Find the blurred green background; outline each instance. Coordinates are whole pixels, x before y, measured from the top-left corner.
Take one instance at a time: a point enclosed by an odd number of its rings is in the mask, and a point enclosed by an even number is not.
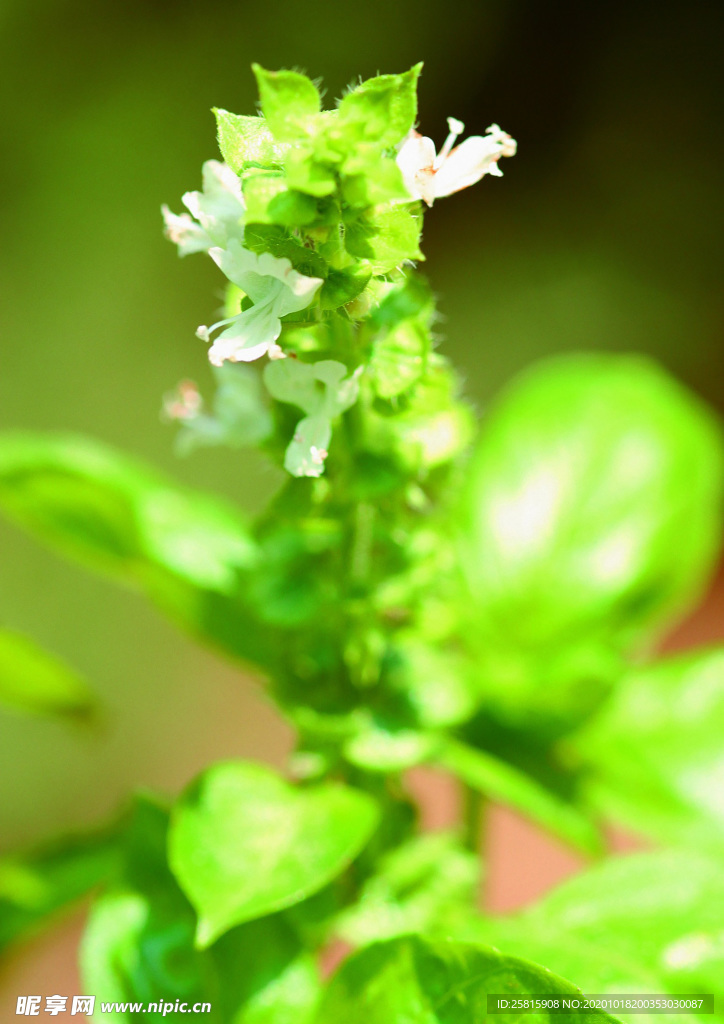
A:
[[[184,376],[209,383],[204,347],[193,335],[196,324],[209,322],[220,294],[220,279],[212,262],[193,257],[181,262],[161,235],[160,204],[179,210],[181,192],[199,186],[201,162],[216,155],[211,105],[249,113],[256,103],[250,61],[273,68],[296,65],[324,79],[330,103],[353,78],[425,64],[420,93],[420,128],[441,143],[448,115],[461,117],[472,134],[496,120],[519,140],[519,157],[504,164],[505,176],[442,201],[427,215],[424,243],[431,280],[444,314],[445,351],[458,363],[480,408],[513,373],[538,355],[581,347],[649,351],[713,402],[724,405],[721,348],[724,318],[721,288],[724,67],[724,7],[720,2],[609,0],[606,4],[531,0],[403,0],[357,3],[134,0],[4,0],[0,13],[0,79],[2,83],[0,289],[0,426],[84,431],[145,457],[193,484],[225,492],[254,511],[274,488],[277,478],[252,455],[208,451],[179,462],[172,454],[173,432],[159,421],[160,396]],[[133,785],[175,789],[212,757],[240,755],[280,760],[289,739],[255,684],[179,635],[132,593],[125,593],[57,560],[2,522],[0,529],[0,622],[27,632],[87,674],[107,706],[105,730],[92,738],[51,723],[0,717],[0,848],[103,816]]]

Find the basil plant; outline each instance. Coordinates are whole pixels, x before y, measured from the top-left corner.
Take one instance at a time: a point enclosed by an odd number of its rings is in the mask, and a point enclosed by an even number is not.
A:
[[[453,118],[441,149],[416,130],[418,67],[364,81],[325,111],[316,84],[302,74],[256,67],[260,114],[215,111],[220,154],[203,165],[200,187],[163,212],[166,234],[181,256],[214,261],[227,298],[214,323],[197,328],[199,361],[207,354],[217,383],[209,396],[186,380],[164,400],[182,451],[225,445],[232,473],[235,449],[253,445],[283,471],[283,484],[257,519],[212,495],[192,492],[125,455],[83,437],[9,432],[0,436],[0,506],[10,519],[55,549],[140,590],[179,626],[236,663],[254,666],[297,740],[285,773],[243,759],[213,763],[175,799],[143,793],[97,830],[16,854],[0,863],[0,946],[12,947],[81,899],[92,897],[80,958],[84,987],[115,1021],[162,1020],[169,1004],[226,1024],[473,1024],[512,1017],[489,998],[504,995],[536,1019],[608,1017],[604,1010],[554,1009],[554,1000],[585,993],[712,993],[724,1008],[724,646],[659,658],[656,642],[699,600],[715,566],[722,529],[722,431],[714,415],[656,364],[635,355],[587,353],[560,356],[530,368],[478,419],[438,341],[436,302],[420,268],[423,215],[436,201],[501,172],[517,143],[495,124],[456,143],[465,126]],[[475,909],[482,871],[480,833],[489,801],[509,806],[586,856],[588,868],[521,914],[488,917]],[[93,697],[74,671],[14,632],[0,632],[0,700],[17,711],[78,717],[90,713]],[[409,782],[409,770],[424,764],[454,777],[461,793],[459,827],[426,833]],[[649,839],[648,852],[608,857],[606,825],[614,823]],[[667,1017],[693,1023],[698,1010],[672,1002]]]

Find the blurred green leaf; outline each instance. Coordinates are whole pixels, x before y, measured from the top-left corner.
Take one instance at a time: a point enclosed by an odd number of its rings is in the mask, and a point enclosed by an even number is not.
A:
[[[435,754],[435,761],[453,773],[470,786],[492,799],[515,809],[546,829],[584,852],[596,854],[602,852],[603,840],[597,825],[582,807],[565,800],[522,771],[484,751],[453,740],[447,740]]]
[[[206,969],[194,948],[195,915],[166,867],[165,845],[168,817],[167,811],[147,797],[138,799],[122,848],[122,866],[112,888],[95,901],[90,914],[81,947],[81,969],[85,987],[107,1001],[154,1001],[165,996],[194,1001],[203,999]],[[116,1012],[115,1019],[119,1021],[131,1020],[131,1014]],[[149,1020],[161,1020],[162,1013],[150,1015]]]
[[[494,699],[515,715],[547,713],[582,715],[594,708],[618,671],[616,654],[660,630],[698,598],[714,564],[721,534],[722,442],[720,426],[707,409],[656,365],[639,357],[591,354],[559,357],[536,366],[515,382],[491,411],[469,469],[467,527],[462,560],[477,604],[472,614],[480,652],[480,671]]]
[[[589,783],[590,796],[603,812],[633,829],[668,843],[724,850],[724,648],[720,647],[671,657],[627,676],[599,713],[573,742],[592,771]]]
[[[509,953],[535,960],[566,976],[573,977],[588,992],[714,992],[718,1000],[724,993],[723,974],[714,978],[710,971],[713,956],[724,930],[724,881],[719,863],[692,852],[666,851],[614,858],[570,879],[523,913],[514,917],[474,922],[460,933],[464,938],[490,942]],[[690,1014],[673,1015],[668,1019],[691,1020]],[[660,1021],[660,1016],[646,1015],[641,1020]]]
[[[95,698],[84,680],[61,660],[38,647],[33,641],[18,633],[0,629],[0,704],[25,714],[47,716],[60,716],[78,719],[87,718],[95,707]]]
[[[417,115],[417,81],[422,69],[421,62],[405,73],[379,76],[367,80],[345,96],[339,104],[339,125],[346,139],[359,143],[370,141],[385,147],[392,147],[399,143],[413,126]]]
[[[70,907],[115,873],[118,862],[117,840],[119,825],[112,826],[92,833],[71,836],[53,841],[23,855],[0,857],[0,951],[14,941],[31,936],[52,921],[56,914]]]
[[[354,945],[366,945],[372,942],[414,932],[421,932],[428,936],[449,932],[457,919],[474,905],[480,873],[478,855],[463,848],[455,833],[438,832],[412,838],[382,858],[374,875],[365,882],[357,903],[340,915],[336,927],[341,937]]]
[[[512,996],[553,993],[580,995],[579,988],[535,964],[502,954],[494,949],[452,940],[433,942],[414,935],[372,945],[351,958],[331,980],[315,1024],[390,1024],[394,1022],[417,1024],[509,1024],[510,1014],[487,1013],[487,995],[503,993]],[[614,1019],[602,1013],[541,1013],[525,1014],[533,1024],[551,1020],[563,1024],[589,1024],[594,1021],[609,1022]]]
[[[251,564],[254,554],[253,544],[237,512],[220,499],[192,492],[167,482],[162,476],[102,444],[78,436],[9,433],[0,436],[0,506],[15,520],[62,552],[113,574],[145,583],[163,572],[197,586],[225,592],[233,586],[236,571]]]
[[[369,839],[377,820],[375,803],[364,793],[330,783],[307,788],[294,788],[269,769],[252,763],[230,762],[215,765],[197,779],[174,808],[169,848],[171,868],[200,915],[196,942],[204,948],[233,926],[295,904],[323,886],[348,866]]]
[[[213,112],[216,118],[219,147],[224,160],[238,175],[253,167],[272,168],[281,166],[288,147],[276,142],[263,117],[238,115],[219,108],[214,108]]]
[[[257,64],[253,64],[252,68],[257,79],[261,108],[271,131],[277,140],[284,142],[293,142],[306,134],[310,118],[319,113],[321,106],[320,95],[314,83],[306,76],[296,72],[284,70],[274,72],[266,70]]]
[[[257,551],[238,512],[220,498],[187,490],[166,481],[160,474],[97,442],[76,436],[24,433],[0,434],[0,506],[10,517],[51,546],[93,568],[140,586],[171,616],[195,634],[224,648],[235,656],[265,663],[271,650],[243,596],[244,573],[254,565]]]
[[[303,950],[296,932],[282,915],[276,914],[243,924],[221,937],[208,952],[213,963],[218,981],[217,992],[211,1006],[220,1005],[222,1019],[230,1024],[306,1024],[313,1014],[322,987],[312,954]]]

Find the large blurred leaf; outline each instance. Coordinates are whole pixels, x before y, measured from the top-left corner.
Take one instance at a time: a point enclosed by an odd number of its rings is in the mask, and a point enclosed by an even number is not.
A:
[[[676,656],[635,672],[625,679],[596,718],[575,741],[582,757],[593,768],[589,794],[603,811],[633,829],[670,843],[695,847],[712,846],[724,852],[724,646]]]
[[[470,786],[492,799],[513,808],[562,839],[587,853],[601,853],[603,845],[600,830],[585,809],[572,802],[567,801],[518,768],[488,753],[457,741],[444,742],[434,760],[456,775]]]
[[[25,714],[45,716],[60,716],[77,719],[86,718],[93,709],[95,700],[85,681],[61,660],[47,653],[23,635],[0,629],[0,704]]]
[[[0,507],[18,523],[61,552],[120,579],[143,587],[153,599],[186,627],[239,656],[265,661],[265,639],[244,603],[243,573],[255,562],[256,551],[239,513],[219,498],[188,490],[168,482],[163,476],[104,445],[78,436],[24,433],[0,434]]]
[[[196,942],[204,948],[235,925],[295,904],[322,887],[347,867],[369,839],[378,818],[373,799],[359,791],[330,783],[296,789],[264,766],[243,762],[218,763],[200,776],[175,806],[168,850],[171,867],[200,916]]]
[[[60,839],[24,855],[7,856],[0,859],[0,951],[12,942],[33,934],[52,919],[55,914],[75,903],[115,872],[117,864],[117,829],[115,826],[103,831]]]
[[[529,910],[513,918],[481,921],[462,931],[462,937],[490,942],[508,952],[531,959],[576,980],[588,993],[647,992],[694,992],[724,994],[724,974],[712,972],[717,949],[721,966],[721,943],[724,936],[724,880],[719,863],[689,852],[668,851],[620,857],[606,862],[564,883]]]
[[[316,1024],[428,1024],[509,1024],[517,1017],[487,1011],[487,996],[497,994],[516,995],[556,993],[576,996],[581,993],[575,986],[538,965],[505,955],[492,948],[455,941],[431,942],[415,935],[373,945],[348,960],[332,980],[323,1000]],[[613,1019],[604,1014],[579,1013],[541,1013],[526,1014],[525,1020],[535,1024],[549,1020],[564,1024],[588,1024],[594,1020],[605,1024]]]
[[[549,708],[563,716],[569,708],[585,714],[596,702],[618,669],[614,654],[664,626],[699,596],[714,562],[721,534],[722,444],[720,427],[708,410],[657,366],[639,357],[594,354],[560,357],[536,366],[513,384],[490,413],[471,464],[463,563],[476,601],[475,615],[481,654],[481,676],[512,714]]]

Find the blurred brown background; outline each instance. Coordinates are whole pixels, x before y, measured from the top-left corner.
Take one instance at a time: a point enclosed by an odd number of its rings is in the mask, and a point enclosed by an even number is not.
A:
[[[505,176],[440,202],[426,217],[427,272],[440,299],[447,353],[455,359],[480,407],[512,373],[541,354],[580,347],[648,351],[711,401],[724,407],[722,264],[723,191],[724,5],[713,0],[610,0],[600,3],[487,0],[250,4],[229,0],[4,0],[0,12],[0,80],[3,96],[0,167],[0,426],[86,431],[157,463],[191,484],[226,492],[254,511],[275,486],[276,477],[251,454],[206,453],[178,462],[171,453],[172,432],[159,422],[160,395],[186,375],[208,382],[203,346],[192,333],[216,306],[219,281],[209,260],[179,260],[160,232],[160,204],[179,210],[181,192],[199,185],[201,162],[216,155],[211,105],[249,113],[256,102],[250,61],[274,67],[295,65],[324,78],[330,103],[355,76],[402,70],[423,58],[419,124],[440,144],[449,114],[462,118],[472,134],[496,120],[519,139],[519,157],[505,163]],[[0,622],[30,633],[87,674],[107,705],[106,730],[93,738],[50,723],[0,717],[0,851],[99,818],[138,784],[174,791],[212,758],[237,755],[281,762],[290,740],[256,684],[180,636],[137,597],[83,574],[0,522]],[[497,811],[490,834],[489,904],[498,909],[519,905],[577,863],[512,817]],[[74,924],[6,971],[0,1017],[9,1017],[18,991],[57,991],[74,960]],[[705,613],[674,642],[722,634],[722,599],[714,595]],[[450,796],[428,777],[429,813],[434,821],[449,815]]]

